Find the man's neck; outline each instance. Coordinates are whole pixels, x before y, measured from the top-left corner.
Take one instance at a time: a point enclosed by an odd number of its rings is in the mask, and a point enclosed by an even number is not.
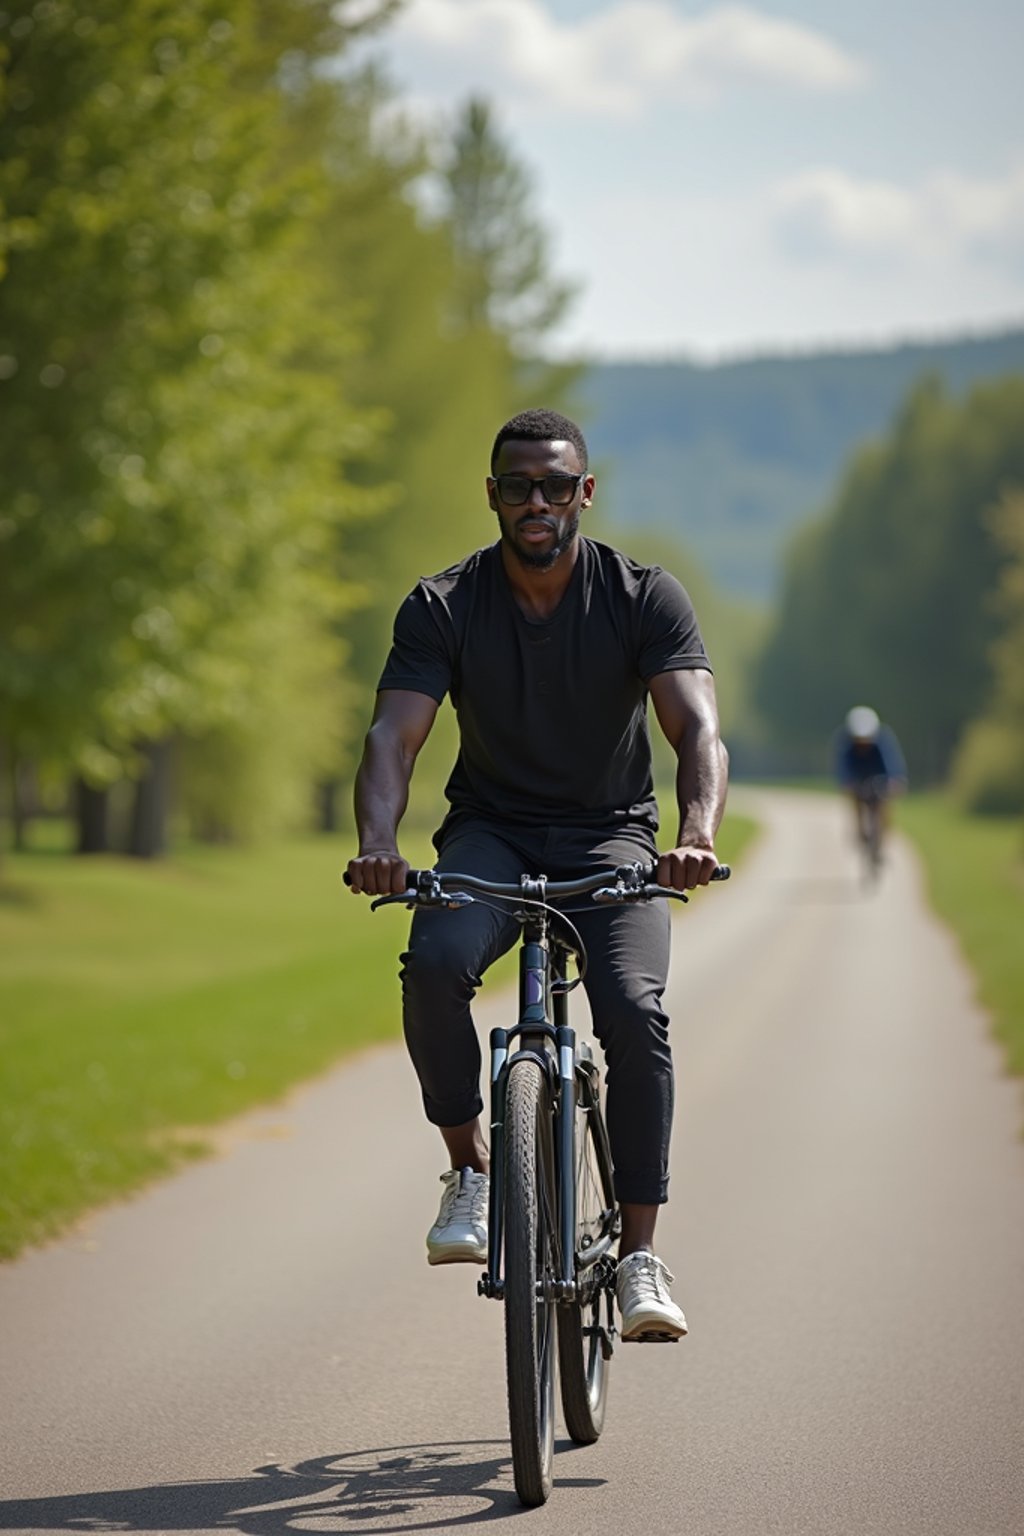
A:
[[[502,561],[516,604],[527,618],[548,619],[558,607],[570,583],[580,552],[580,541],[578,535],[549,570],[535,569],[523,564],[503,541],[500,546]]]

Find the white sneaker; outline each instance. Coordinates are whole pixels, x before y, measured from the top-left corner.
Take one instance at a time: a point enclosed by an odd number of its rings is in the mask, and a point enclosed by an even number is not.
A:
[[[616,1272],[616,1295],[622,1316],[621,1339],[625,1341],[665,1341],[678,1339],[688,1332],[684,1313],[672,1300],[666,1284],[674,1279],[664,1263],[649,1251],[641,1250],[619,1260]]]
[[[438,1218],[427,1235],[428,1264],[434,1265],[457,1262],[487,1263],[489,1177],[467,1167],[460,1170],[451,1170],[440,1176],[444,1187]]]

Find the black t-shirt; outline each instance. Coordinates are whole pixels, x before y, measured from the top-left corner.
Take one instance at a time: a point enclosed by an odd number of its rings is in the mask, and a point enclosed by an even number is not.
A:
[[[530,621],[516,605],[497,544],[476,552],[439,575],[422,579],[398,610],[392,646],[378,688],[416,691],[441,702],[450,693],[460,728],[460,751],[445,791],[451,806],[446,828],[467,814],[514,825],[602,828],[629,825],[657,828],[647,717],[647,686],[651,678],[670,669],[710,669],[691,602],[679,582],[662,568],[641,566],[610,547],[581,537],[579,557],[560,605],[546,621]]]

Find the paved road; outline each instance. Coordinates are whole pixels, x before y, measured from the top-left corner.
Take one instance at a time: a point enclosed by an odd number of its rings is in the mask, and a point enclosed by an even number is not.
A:
[[[438,1192],[434,1134],[422,1126],[410,1073],[397,1050],[372,1052],[278,1108],[243,1121],[225,1154],[92,1221],[85,1231],[0,1272],[0,1530],[253,1533],[452,1530],[525,1521],[536,1531],[802,1536],[1020,1536],[1024,1519],[1024,1104],[1005,1080],[949,938],[923,913],[919,875],[906,848],[897,847],[880,892],[863,897],[833,801],[777,794],[761,799],[768,833],[731,886],[709,891],[679,918],[672,994],[680,1085],[673,1198],[660,1233],[693,1329],[684,1344],[617,1352],[605,1437],[592,1449],[559,1448],[552,1500],[525,1516],[511,1492],[503,1401],[500,1308],[475,1298],[473,1269],[427,1270],[421,1244]]]

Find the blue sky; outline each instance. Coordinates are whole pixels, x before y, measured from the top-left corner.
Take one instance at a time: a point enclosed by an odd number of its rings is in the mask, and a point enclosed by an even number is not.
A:
[[[558,271],[581,286],[572,312],[550,341],[551,349],[619,357],[728,356],[766,350],[873,343],[1024,323],[1024,4],[1002,0],[963,3],[863,0],[857,5],[789,0],[759,4],[684,4],[679,0],[411,0],[374,46],[404,96],[428,117],[447,112],[471,91],[489,96],[504,132],[531,173]]]

